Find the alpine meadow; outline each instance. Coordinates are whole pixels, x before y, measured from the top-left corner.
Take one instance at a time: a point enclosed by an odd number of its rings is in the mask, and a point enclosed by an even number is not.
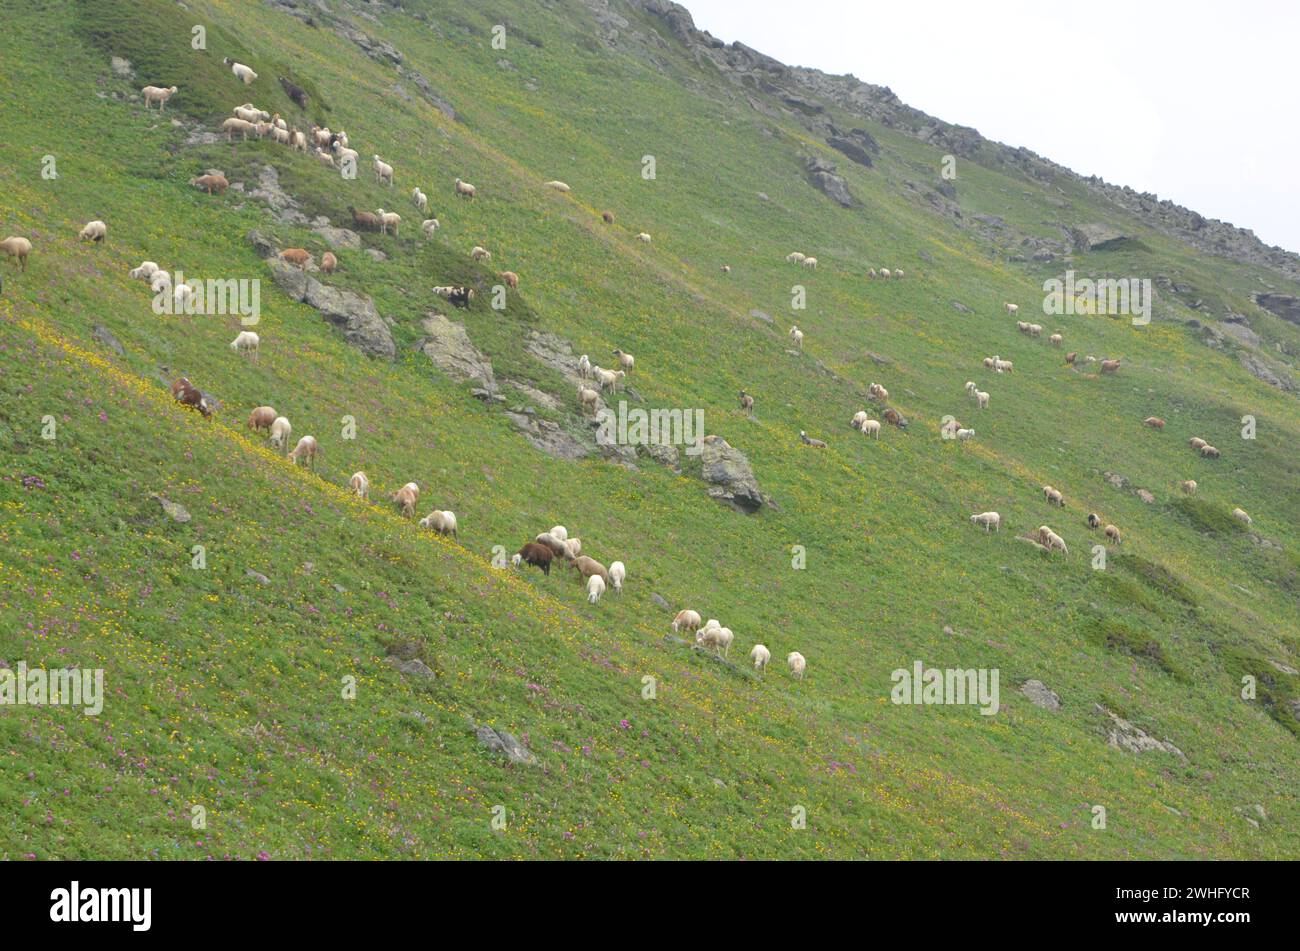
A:
[[[666,0],[34,0],[6,5],[0,39],[0,805],[0,860],[793,859],[1297,859],[1300,839],[1300,257],[1167,200],[1088,176],[908,107],[886,87],[792,65],[698,29],[687,9]]]

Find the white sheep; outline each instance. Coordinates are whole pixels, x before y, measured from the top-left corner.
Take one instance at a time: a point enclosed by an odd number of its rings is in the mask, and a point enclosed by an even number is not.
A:
[[[796,251],[790,253],[786,258],[787,262],[794,263],[802,263],[807,257],[801,252]]]
[[[282,451],[286,450],[292,433],[292,427],[287,417],[279,416],[272,423],[270,429],[270,442],[273,447]]]
[[[613,353],[618,359],[622,368],[627,371],[631,371],[635,365],[635,359],[631,354],[624,352],[619,349],[615,349]]]
[[[851,427],[856,430],[861,430],[862,425],[869,418],[869,414],[864,410],[860,410],[851,418]]]
[[[766,666],[770,660],[770,652],[766,646],[760,643],[753,646],[749,655],[754,664],[754,668],[761,674],[765,673]]]
[[[247,330],[240,332],[230,344],[230,348],[241,355],[250,355],[254,362],[258,362],[260,358],[260,336],[255,332]]]
[[[158,265],[154,262],[145,260],[138,267],[129,270],[129,276],[135,279],[142,279],[151,280],[153,276],[159,269]]]
[[[792,674],[802,681],[806,668],[806,660],[802,654],[798,652],[791,652],[787,657],[787,664]]]
[[[588,603],[595,604],[606,589],[605,582],[599,574],[592,574],[587,581]]]
[[[790,328],[789,335],[792,340],[798,349],[802,350],[802,344],[804,336],[803,332],[798,329],[797,325],[795,325]]]
[[[881,268],[879,272],[881,278],[887,279],[891,277],[891,271],[886,268]]]
[[[1234,508],[1231,513],[1233,516],[1247,525],[1253,524],[1253,521],[1250,515],[1240,508]]]
[[[470,199],[474,199],[476,195],[476,187],[458,178],[455,181],[456,194]]]
[[[1013,368],[1013,362],[1009,360],[1003,360],[995,356],[993,361],[995,370],[1000,373],[1005,372],[1012,372]]]
[[[314,462],[319,450],[318,443],[312,435],[305,435],[299,439],[296,446],[288,455],[295,465],[309,464],[314,469]]]
[[[1068,556],[1068,549],[1062,538],[1054,532],[1048,526],[1044,525],[1038,529],[1038,541],[1043,547],[1047,548],[1049,552],[1053,550],[1059,550]]]
[[[142,92],[147,110],[153,102],[159,103],[159,112],[164,111],[166,102],[175,94],[178,92],[178,86],[165,87],[167,88],[149,85],[142,88]]]
[[[696,642],[697,647],[713,647],[719,657],[726,656],[734,637],[733,633],[730,629],[720,626],[705,626],[697,631]],[[711,624],[718,623],[711,619]]]
[[[818,261],[816,257],[810,257],[805,257],[801,263],[805,268],[816,269],[818,265]]]
[[[580,387],[578,393],[578,399],[580,408],[587,412],[588,408],[594,415],[598,408],[599,398],[599,393],[595,390],[585,387]]]
[[[568,538],[567,528],[562,525],[554,525],[549,531],[550,534],[562,542],[566,541]]]
[[[622,561],[615,561],[610,564],[608,571],[615,593],[621,594],[622,590],[623,582],[626,576],[626,569]]]
[[[545,186],[552,188],[560,192],[566,193],[570,191],[570,186],[562,181],[554,180],[545,183]]]
[[[89,222],[83,227],[79,233],[79,240],[84,241],[89,240],[95,242],[102,242],[107,233],[107,225],[101,220],[94,220]]]
[[[458,523],[454,513],[446,510],[435,510],[419,521],[420,527],[431,529],[440,535],[447,535],[458,536]]]
[[[881,424],[879,420],[869,419],[862,424],[861,431],[864,435],[869,435],[879,440],[881,429]]]
[[[957,428],[955,435],[957,440],[962,441],[967,441],[973,438],[976,434],[975,430],[971,428]]]
[[[978,391],[977,384],[972,381],[967,381],[965,385],[965,391],[971,399],[976,399],[975,395]]]
[[[171,278],[170,273],[161,269],[157,269],[150,278],[151,291],[156,294],[167,292],[169,293],[171,289]]]
[[[270,120],[270,114],[257,108],[251,103],[247,103],[236,107],[232,110],[235,116],[250,123],[256,123]]]
[[[485,262],[491,260],[491,253],[480,246],[475,246],[471,251],[471,258],[477,262]]]
[[[579,376],[584,379],[590,378],[592,366],[587,354],[582,354],[579,359],[577,364]]]
[[[248,85],[258,78],[258,74],[252,70],[249,66],[234,61],[228,57],[223,58],[223,65],[229,65],[233,74],[246,85]]]
[[[996,510],[975,514],[970,516],[970,521],[975,524],[981,525],[985,528],[986,532],[995,531],[1000,532],[1000,515]]]
[[[617,392],[617,388],[618,380],[626,376],[626,372],[622,370],[616,371],[605,370],[597,366],[593,366],[592,371],[595,378],[599,383],[602,389],[608,389],[612,392]]]
[[[980,391],[976,391],[974,395],[976,399],[978,408],[982,410],[987,409],[989,405],[990,395],[988,392]]]
[[[701,617],[698,612],[690,609],[682,609],[675,617],[670,628],[675,632],[688,631],[694,631],[700,628],[701,624]]]
[[[653,241],[651,235],[645,232],[641,232],[636,236],[638,241],[649,244]]]
[[[370,484],[367,475],[362,471],[357,471],[351,477],[349,481],[349,487],[350,491],[363,500],[368,500]]]
[[[440,225],[438,219],[434,218],[422,220],[421,229],[426,237],[432,238],[435,232],[439,229]]]
[[[234,133],[239,131],[242,140],[246,141],[250,133],[257,134],[257,128],[253,123],[237,117],[228,117],[221,124],[221,131],[227,135],[228,142],[232,142]]]
[[[1042,490],[1046,501],[1050,504],[1055,504],[1061,507],[1064,507],[1063,495],[1060,491],[1049,485],[1045,485]]]
[[[173,299],[173,310],[178,313],[182,312],[193,299],[195,295],[195,289],[189,282],[176,285],[172,293]]]
[[[576,560],[582,553],[582,544],[580,538],[567,538],[563,542],[568,560]]]
[[[1019,309],[1017,304],[1007,302],[1003,304],[1007,313],[1013,316],[1017,314]]]
[[[378,182],[387,182],[388,186],[393,186],[393,178],[394,172],[392,166],[381,160],[378,154],[373,154],[373,168]]]
[[[380,220],[381,226],[381,233],[387,233],[390,227],[394,236],[398,236],[401,217],[398,213],[386,211],[380,207],[376,212]]]
[[[427,212],[428,202],[427,197],[417,185],[412,190],[411,196],[414,204],[418,208],[423,212]]]

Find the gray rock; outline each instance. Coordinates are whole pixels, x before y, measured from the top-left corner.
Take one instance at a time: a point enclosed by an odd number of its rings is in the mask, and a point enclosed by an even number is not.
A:
[[[1252,295],[1252,300],[1258,305],[1284,320],[1300,326],[1300,298],[1286,295],[1270,293],[1258,293]]]
[[[1071,231],[1075,251],[1101,250],[1113,247],[1128,239],[1128,235],[1110,226],[1097,223],[1092,223],[1079,226]]]
[[[415,349],[431,359],[441,370],[459,382],[469,382],[493,392],[497,389],[490,361],[472,344],[463,324],[458,323],[443,315],[430,313],[420,323],[426,336],[416,343]]]
[[[252,569],[246,569],[245,576],[256,581],[260,584],[265,586],[271,583],[269,578],[265,575]]]
[[[135,78],[136,73],[131,62],[125,58],[116,56],[112,56],[110,62],[111,68],[114,74],[120,78],[129,79]]]
[[[1058,711],[1061,705],[1059,696],[1039,680],[1029,679],[1021,686],[1020,690],[1029,700],[1037,706],[1052,711]]]
[[[1184,759],[1186,758],[1180,749],[1167,739],[1163,741],[1156,739],[1130,722],[1098,704],[1094,704],[1094,708],[1108,718],[1108,723],[1106,728],[1108,745],[1114,748],[1128,751],[1137,754],[1155,751],[1172,754]]]
[[[191,515],[182,505],[170,501],[156,493],[151,493],[151,497],[157,500],[161,506],[165,514],[175,522],[184,524],[191,521]]]
[[[1239,361],[1245,369],[1257,378],[1269,385],[1288,393],[1300,392],[1300,388],[1292,376],[1280,367],[1273,365],[1261,354],[1243,350],[1239,355]]]
[[[256,252],[263,258],[269,258],[275,256],[278,252],[278,248],[275,242],[269,237],[263,234],[261,231],[255,229],[248,232],[247,239],[253,247]]]
[[[391,655],[387,661],[400,672],[409,676],[413,676],[428,680],[436,680],[436,673],[422,661],[418,658],[405,659]]]
[[[748,316],[761,321],[770,325],[774,325],[775,322],[773,317],[762,310],[756,309],[751,309]]]
[[[301,211],[296,201],[279,185],[278,172],[274,166],[266,165],[260,168],[257,186],[247,191],[248,196],[263,201],[275,217],[282,222],[298,225],[308,225],[308,219]]]
[[[380,249],[376,248],[367,248],[366,252],[371,258],[377,262],[382,262],[388,260],[388,255]]]
[[[651,600],[656,606],[663,610],[672,610],[669,602],[657,593],[652,593]]]
[[[702,447],[703,479],[717,489],[716,493],[711,491],[711,496],[730,503],[740,510],[749,513],[757,511],[765,502],[765,498],[759,487],[747,457],[738,450],[719,439],[713,442],[705,442]]]
[[[532,417],[525,414],[506,411],[506,416],[534,447],[556,458],[574,460],[589,456],[591,449],[553,422]]]
[[[972,309],[965,305],[961,301],[955,300],[951,300],[951,306],[960,313],[968,314],[973,313]]]
[[[349,343],[368,355],[391,361],[395,358],[396,348],[389,326],[378,314],[371,298],[352,291],[324,284],[308,276],[303,301],[317,309],[326,320],[340,329]]]
[[[359,234],[347,228],[334,227],[327,225],[313,228],[313,232],[333,248],[356,250],[361,248],[361,239]]]
[[[816,157],[808,158],[806,165],[809,175],[814,186],[843,207],[852,207],[856,202],[848,187],[847,183],[838,173],[835,165]]]
[[[92,330],[92,337],[96,342],[120,355],[124,353],[122,345],[112,333],[105,327],[101,324],[96,324]]]
[[[562,407],[562,403],[558,399],[551,395],[526,384],[516,381],[503,381],[517,390],[532,401],[552,411],[559,411]]]
[[[538,765],[538,759],[532,752],[508,732],[494,729],[489,726],[483,725],[473,727],[477,740],[485,747],[491,751],[505,755],[512,764],[529,766]]]

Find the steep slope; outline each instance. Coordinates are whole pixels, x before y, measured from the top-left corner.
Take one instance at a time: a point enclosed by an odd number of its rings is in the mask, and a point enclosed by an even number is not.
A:
[[[9,664],[103,666],[109,699],[99,718],[68,709],[0,708],[0,853],[9,857],[792,856],[1282,857],[1296,855],[1296,596],[1300,583],[1296,398],[1251,376],[1230,339],[1205,347],[1206,311],[1242,314],[1279,361],[1296,351],[1296,329],[1250,300],[1259,289],[1295,297],[1296,282],[1267,265],[1212,256],[1126,214],[1082,180],[1040,182],[1003,162],[959,161],[953,209],[934,201],[944,147],[829,101],[827,119],[877,143],[869,168],[828,146],[778,88],[738,90],[646,5],[525,4],[141,3],[68,2],[13,16],[4,35],[1,231],[28,235],[37,246],[27,273],[5,272],[0,424],[11,461],[0,484],[0,656]],[[770,504],[747,516],[709,497],[696,459],[682,454],[679,473],[641,451],[558,460],[532,447],[506,411],[532,404],[538,417],[591,448],[566,375],[535,357],[537,331],[606,363],[616,346],[636,355],[632,407],[703,409],[706,427],[745,453]],[[365,250],[342,248],[334,285],[371,297],[395,344],[394,361],[365,357],[313,308],[283,294],[250,238],[322,252],[315,216],[347,227],[349,206],[400,210],[402,236],[362,235]],[[1017,334],[1002,301],[1033,311],[1063,262],[1085,273],[1166,276],[1192,290],[1160,294],[1150,326],[1085,315],[1057,319],[1069,350],[1124,359],[1115,378],[1064,366],[1061,352]],[[235,316],[155,316],[146,286],[125,273],[144,257],[195,276],[262,280],[261,363],[229,352]],[[355,182],[271,142],[206,141],[230,107],[249,99],[300,124],[346,129],[364,162]],[[628,591],[588,606],[569,572],[514,574],[491,560],[559,521],[598,559],[628,562]],[[892,705],[890,672],[914,663],[1001,671],[1001,709]],[[504,402],[478,398],[419,351],[429,312],[449,314],[490,362]],[[1128,240],[1024,263],[967,218],[998,216],[1012,232],[1056,240],[1062,199],[1073,223],[1106,222]],[[315,473],[292,468],[241,426],[248,408],[271,403],[325,449]],[[729,667],[662,636],[679,606],[720,618],[737,632]],[[422,533],[383,499],[410,478],[425,487],[420,506],[458,512],[459,542]],[[868,441],[846,426],[878,379],[911,424]],[[807,679],[749,675],[742,657],[755,642],[809,657]],[[485,723],[520,736],[539,758],[537,767],[506,766],[470,729]],[[182,372],[223,403],[211,422],[171,405],[165,382]],[[1113,724],[1104,707],[1182,751],[1136,753],[1107,745]],[[1090,567],[1089,510],[1125,531],[1104,572]],[[1011,536],[1047,521],[1067,538],[1072,556],[1048,560]],[[811,186],[807,160],[834,163],[855,203],[846,209]],[[244,186],[213,200],[185,183],[210,166]],[[144,112],[139,86],[181,85],[164,118]],[[442,229],[425,241],[408,190],[428,191]],[[479,291],[468,311],[451,310],[429,288],[465,282]],[[1016,690],[1031,678],[1057,691],[1061,709],[1041,710]],[[370,473],[375,504],[356,503],[340,490],[356,468]],[[976,427],[977,440],[959,445],[938,437],[945,413]],[[77,244],[77,229],[93,216],[111,224],[105,246]],[[991,507],[1003,513],[1004,532],[985,537],[966,518]],[[274,79],[285,74],[310,91],[308,111],[292,106]],[[245,89],[218,64],[229,54],[262,77]],[[522,276],[502,311],[489,304],[504,269]],[[961,391],[968,378],[993,394],[989,411],[976,412]],[[398,170],[391,191],[369,175],[373,152]],[[267,211],[267,166],[294,207]],[[1204,461],[1186,447],[1193,434],[1219,445],[1224,458]],[[1015,360],[1014,374],[990,375],[979,361],[993,352]],[[1049,482],[1066,492],[1065,511],[1047,508],[1038,489]],[[190,522],[171,522],[151,492],[186,506]],[[796,247],[820,259],[815,273],[784,261]],[[455,177],[478,186],[473,203],[453,198]],[[192,23],[208,25],[208,50],[190,48]],[[754,419],[735,409],[740,388],[757,397]],[[869,280],[880,266],[906,269],[903,281]],[[796,321],[808,337],[792,354],[785,329]],[[116,76],[109,56],[130,59],[136,79]],[[1259,678],[1259,700],[1239,696],[1245,674]],[[818,452],[799,444],[801,428],[831,444]],[[487,269],[468,260],[474,244],[494,252]],[[1238,505],[1255,516],[1249,532],[1226,513]],[[44,155],[57,156],[59,178],[39,177]],[[191,828],[191,806],[207,808],[206,829]],[[1245,414],[1256,418],[1257,439],[1238,436]],[[1186,477],[1202,486],[1192,500],[1175,493]],[[1169,421],[1163,434],[1140,425],[1152,413]]]

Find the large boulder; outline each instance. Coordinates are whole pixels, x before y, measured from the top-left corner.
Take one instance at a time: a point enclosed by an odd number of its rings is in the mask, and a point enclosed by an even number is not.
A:
[[[1129,236],[1115,228],[1099,223],[1082,224],[1074,229],[1071,233],[1076,251],[1101,250],[1113,247],[1126,240]]]
[[[317,309],[326,320],[341,330],[348,343],[370,356],[391,360],[395,359],[396,349],[389,326],[379,315],[370,297],[349,290],[322,283],[301,269],[277,257],[268,259],[274,281],[286,295]]]
[[[429,358],[445,373],[460,382],[469,382],[495,393],[497,386],[490,361],[473,345],[463,325],[443,315],[430,313],[420,323],[426,336],[416,343],[415,348]]]
[[[807,160],[806,166],[813,185],[843,207],[853,207],[855,200],[848,188],[847,182],[838,174],[836,166],[820,158],[814,157]]]
[[[703,443],[701,457],[703,466],[702,473],[703,479],[717,489],[709,494],[747,513],[755,512],[764,504],[765,498],[758,485],[751,466],[745,455],[721,439]]]

